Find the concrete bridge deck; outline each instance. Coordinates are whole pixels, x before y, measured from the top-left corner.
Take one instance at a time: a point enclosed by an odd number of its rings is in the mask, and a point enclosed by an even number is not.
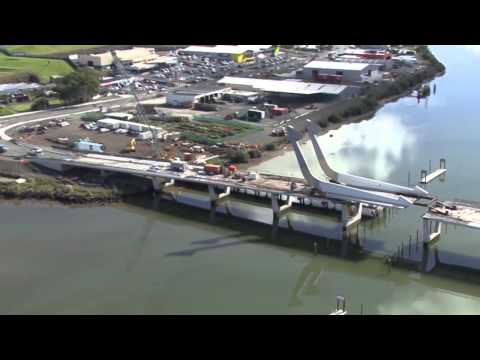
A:
[[[230,177],[226,177],[222,175],[210,175],[204,174],[202,166],[189,165],[185,171],[179,172],[171,169],[171,163],[159,161],[95,154],[82,154],[70,158],[62,159],[40,157],[30,160],[35,163],[60,170],[76,167],[89,168],[104,171],[123,173],[150,178],[159,178],[165,181],[172,180],[216,186],[223,189],[229,187],[233,190],[261,192],[281,196],[294,196],[299,199],[304,198],[319,198],[324,199],[329,197],[309,185],[305,179],[293,177],[280,176],[272,174],[259,173],[256,179],[252,180]],[[396,195],[371,191],[393,199]],[[346,202],[342,199],[334,199],[339,202]],[[412,202],[417,199],[411,198]]]

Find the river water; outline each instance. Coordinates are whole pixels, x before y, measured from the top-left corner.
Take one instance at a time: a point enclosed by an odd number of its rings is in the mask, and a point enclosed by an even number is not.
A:
[[[382,314],[480,314],[480,277],[474,271],[480,268],[479,232],[449,226],[428,258],[429,273],[384,265],[383,256],[391,254],[412,237],[411,258],[418,261],[422,256],[421,247],[416,247],[416,231],[421,228],[422,207],[391,212],[382,220],[364,222],[359,230],[360,246],[377,256],[366,256],[353,249],[343,252],[340,239],[328,243],[319,241],[319,254],[314,255],[311,236],[282,229],[278,240],[270,240],[270,226],[230,217],[217,217],[215,226],[209,221],[209,212],[156,199],[138,199],[119,206],[75,208],[43,203],[0,203],[1,235],[0,241],[0,313],[14,314],[326,314],[334,309],[336,295],[345,296],[349,313]],[[480,80],[480,46],[433,46],[432,51],[447,67],[447,75],[434,80],[437,90],[428,100],[418,103],[416,98],[405,98],[387,105],[371,120],[345,126],[321,137],[321,143],[332,166],[338,170],[406,185],[418,182],[421,169],[438,168],[439,158],[445,158],[448,170],[445,182],[435,181],[427,189],[444,200],[457,199],[480,200],[480,190],[476,185],[480,176],[480,165],[476,147],[480,131],[478,105],[480,99],[476,87]],[[336,217],[293,212],[288,218],[296,230],[335,238],[337,223]],[[271,210],[265,206],[252,206],[238,200],[228,202],[230,211],[235,215],[271,223]],[[300,176],[294,153],[287,153],[258,166],[259,170]],[[177,198],[207,208],[205,194],[178,190]],[[315,171],[320,173],[310,144],[305,144],[307,156]],[[453,278],[447,270],[451,264],[457,266],[460,276]]]

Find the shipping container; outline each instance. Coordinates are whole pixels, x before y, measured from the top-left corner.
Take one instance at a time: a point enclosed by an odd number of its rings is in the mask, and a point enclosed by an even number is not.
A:
[[[144,132],[140,132],[136,135],[137,139],[144,140],[153,138],[152,137],[152,132],[150,131],[142,131]]]
[[[96,124],[99,127],[111,129],[118,129],[120,126],[120,121],[112,119],[101,119],[103,120],[98,120]]]
[[[187,152],[185,153],[184,154],[184,160],[186,161],[190,161],[194,160],[194,154]]]
[[[206,164],[204,167],[204,171],[208,174],[220,174],[221,172],[221,167],[220,165],[210,164]]]
[[[105,147],[103,144],[90,142],[86,141],[79,141],[75,143],[74,148],[79,151],[81,151],[101,152],[101,153],[105,151]]]

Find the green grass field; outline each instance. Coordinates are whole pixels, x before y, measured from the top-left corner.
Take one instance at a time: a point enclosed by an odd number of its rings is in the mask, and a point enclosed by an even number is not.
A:
[[[33,101],[29,102],[21,103],[11,103],[7,105],[0,105],[0,116],[10,115],[22,112],[27,112],[31,111],[31,106],[33,103]],[[61,106],[63,105],[63,101],[57,98],[50,98],[49,101],[50,107],[54,107]]]
[[[47,83],[52,75],[65,75],[73,71],[72,67],[66,62],[62,60],[41,59],[37,58],[12,57],[0,54],[0,81],[3,75],[10,77],[16,73],[32,73],[38,75],[42,83]]]
[[[73,53],[79,50],[92,49],[97,47],[106,46],[104,45],[7,45],[6,48],[10,53],[20,52],[29,55],[49,55],[69,53]]]
[[[0,116],[3,116],[15,114],[15,112],[8,108],[2,105],[0,105]]]

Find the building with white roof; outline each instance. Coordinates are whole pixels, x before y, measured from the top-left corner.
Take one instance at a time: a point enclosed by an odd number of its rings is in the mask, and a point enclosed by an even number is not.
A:
[[[307,80],[331,82],[335,82],[339,83],[343,81],[350,82],[362,82],[369,81],[369,79],[377,77],[378,67],[377,65],[367,63],[324,61],[312,61],[303,67],[303,78]]]
[[[230,59],[238,63],[242,63],[248,60],[255,54],[260,52],[264,50],[270,49],[273,45],[227,45],[205,46],[196,46],[194,45],[178,51],[179,55],[192,55],[214,57],[225,59]]]
[[[314,95],[330,95],[337,96],[342,94],[348,87],[344,85],[317,83],[311,83],[294,80],[275,80],[233,77],[223,77],[218,83],[232,88],[233,89],[248,91],[262,91],[270,94],[283,95],[305,96]]]
[[[24,92],[28,91],[39,90],[44,88],[45,87],[41,85],[36,83],[25,83],[21,82],[23,83],[14,83],[0,84],[0,95],[17,93],[18,92]]]
[[[146,63],[157,61],[159,57],[156,53],[154,48],[134,47],[130,49],[120,50],[116,50],[117,57],[119,58],[121,62],[129,64]],[[105,53],[91,54],[79,54],[78,59],[79,65],[84,66],[90,66],[98,68],[106,67],[111,66],[113,62],[113,58],[110,52],[103,52]]]
[[[204,87],[202,88],[197,88],[179,89],[171,92],[167,94],[166,99],[166,103],[173,106],[190,107],[197,103],[209,103],[213,101],[221,98],[224,92],[231,89],[220,86],[213,86],[209,88]]]

